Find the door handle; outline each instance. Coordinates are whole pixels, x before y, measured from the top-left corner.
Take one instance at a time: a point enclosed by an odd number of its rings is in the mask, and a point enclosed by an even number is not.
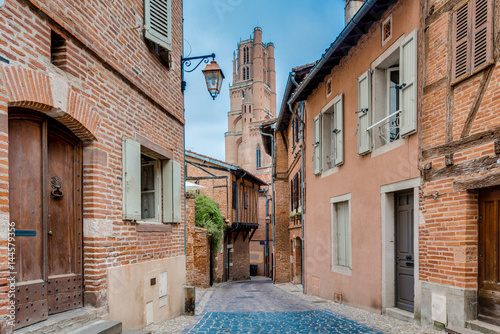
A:
[[[48,235],[51,236],[53,235],[53,232],[52,231],[48,231]]]
[[[406,260],[410,260],[408,261],[413,260],[413,256],[411,255],[407,255],[406,258]]]

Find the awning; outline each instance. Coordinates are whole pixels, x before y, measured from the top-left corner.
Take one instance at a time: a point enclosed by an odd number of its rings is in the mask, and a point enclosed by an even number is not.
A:
[[[199,190],[203,188],[206,188],[202,186],[197,184],[186,181],[186,190]]]

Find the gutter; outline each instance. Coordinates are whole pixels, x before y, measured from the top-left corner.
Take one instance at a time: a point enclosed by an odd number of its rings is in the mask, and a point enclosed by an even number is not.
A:
[[[320,59],[309,73],[303,82],[299,85],[297,89],[290,98],[287,102],[289,105],[294,103],[298,97],[308,85],[314,77],[323,66],[330,57],[336,50],[344,40],[354,29],[357,25],[362,17],[363,17],[368,13],[372,6],[376,4],[378,0],[366,0],[359,10],[349,22],[329,48],[326,53],[322,55],[321,59]]]

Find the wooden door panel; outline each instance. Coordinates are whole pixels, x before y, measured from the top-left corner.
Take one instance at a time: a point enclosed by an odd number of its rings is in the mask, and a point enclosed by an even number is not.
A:
[[[15,240],[15,266],[14,275],[16,279],[16,291],[14,300],[16,309],[15,329],[21,328],[48,318],[48,305],[45,281],[43,235],[43,216],[44,212],[43,197],[43,170],[44,160],[42,155],[44,144],[43,140],[45,125],[41,120],[11,119],[9,123],[9,200],[10,220],[15,222],[16,235]],[[35,232],[34,236],[21,236],[23,231]]]
[[[48,199],[49,206],[48,225],[48,262],[49,276],[59,275],[63,275],[75,272],[74,242],[75,238],[74,195],[75,191],[74,186],[74,158],[74,146],[49,133],[48,140],[48,155],[49,159],[48,170],[48,187],[47,192],[51,194]]]
[[[479,230],[478,261],[478,319],[499,325],[500,321],[500,275],[499,271],[500,267],[499,251],[500,241],[499,230],[500,232],[500,216],[499,212],[500,204],[500,188],[496,188],[481,191],[479,198],[479,217],[478,226]]]
[[[48,132],[48,155],[49,159],[48,174],[50,181],[48,192],[51,194],[48,199],[49,212],[48,223],[48,282],[49,314],[62,312],[83,306],[83,281],[82,277],[81,212],[81,147],[73,142],[65,139],[55,129]]]
[[[15,222],[16,231],[28,230],[37,232],[35,236],[20,236],[16,237],[15,269],[16,273],[16,282],[27,282],[32,280],[43,279],[43,257],[42,234],[43,202],[42,179],[43,175],[42,160],[42,123],[28,120],[14,120],[9,123],[9,186],[10,220]],[[30,157],[30,159],[23,158]]]

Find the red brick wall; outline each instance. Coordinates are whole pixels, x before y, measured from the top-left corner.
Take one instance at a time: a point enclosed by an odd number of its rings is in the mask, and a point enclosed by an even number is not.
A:
[[[183,145],[183,98],[180,92],[180,59],[182,51],[182,1],[172,0],[173,67],[168,71],[149,50],[142,36],[142,29],[133,29],[143,23],[143,0],[124,3],[85,2],[72,0],[64,2],[11,0],[0,11],[0,56],[9,60],[9,64],[0,61],[0,223],[3,229],[8,220],[8,137],[7,121],[8,107],[16,106],[41,111],[63,123],[84,141],[83,201],[84,221],[97,223],[109,228],[109,234],[102,237],[84,235],[85,304],[96,306],[106,305],[106,268],[175,256],[184,255],[184,228],[182,224],[174,225],[171,233],[136,232],[136,224],[122,220],[122,137],[131,138],[140,135],[172,152],[174,160],[182,163]],[[50,63],[50,41],[51,29],[58,31],[67,39],[68,61],[67,74]],[[0,240],[0,318],[7,314],[7,289],[5,277],[9,275],[6,265],[6,241]]]
[[[422,138],[422,160],[424,180],[422,187],[420,202],[424,220],[420,228],[420,280],[460,288],[477,289],[478,271],[477,265],[478,229],[478,192],[461,187],[459,183],[491,175],[496,175],[494,166],[496,162],[494,139],[491,135],[497,132],[500,124],[498,91],[500,87],[500,64],[496,54],[494,63],[485,69],[454,85],[450,83],[451,71],[451,22],[449,18],[452,12],[438,9],[451,4],[449,0],[428,0],[425,24],[425,44],[424,84]],[[480,93],[480,84],[484,79],[486,83],[483,99],[479,99],[479,107],[475,116],[472,112],[474,102]],[[489,157],[493,164],[461,169],[466,165]],[[499,8],[496,0],[495,17],[496,26],[493,40],[498,41]],[[492,70],[491,80],[487,83],[487,73]],[[437,199],[430,197],[439,190],[439,195]],[[471,122],[470,132],[465,127],[467,122]],[[445,154],[454,161],[446,163]],[[484,186],[496,186],[493,182]],[[463,170],[458,175],[454,170]],[[493,49],[498,50],[498,42]]]
[[[209,286],[210,282],[210,245],[206,233],[206,229],[195,226],[195,196],[186,197],[187,204],[186,213],[188,235],[187,238],[186,266],[187,276],[186,281],[188,285],[197,286],[205,288]]]

